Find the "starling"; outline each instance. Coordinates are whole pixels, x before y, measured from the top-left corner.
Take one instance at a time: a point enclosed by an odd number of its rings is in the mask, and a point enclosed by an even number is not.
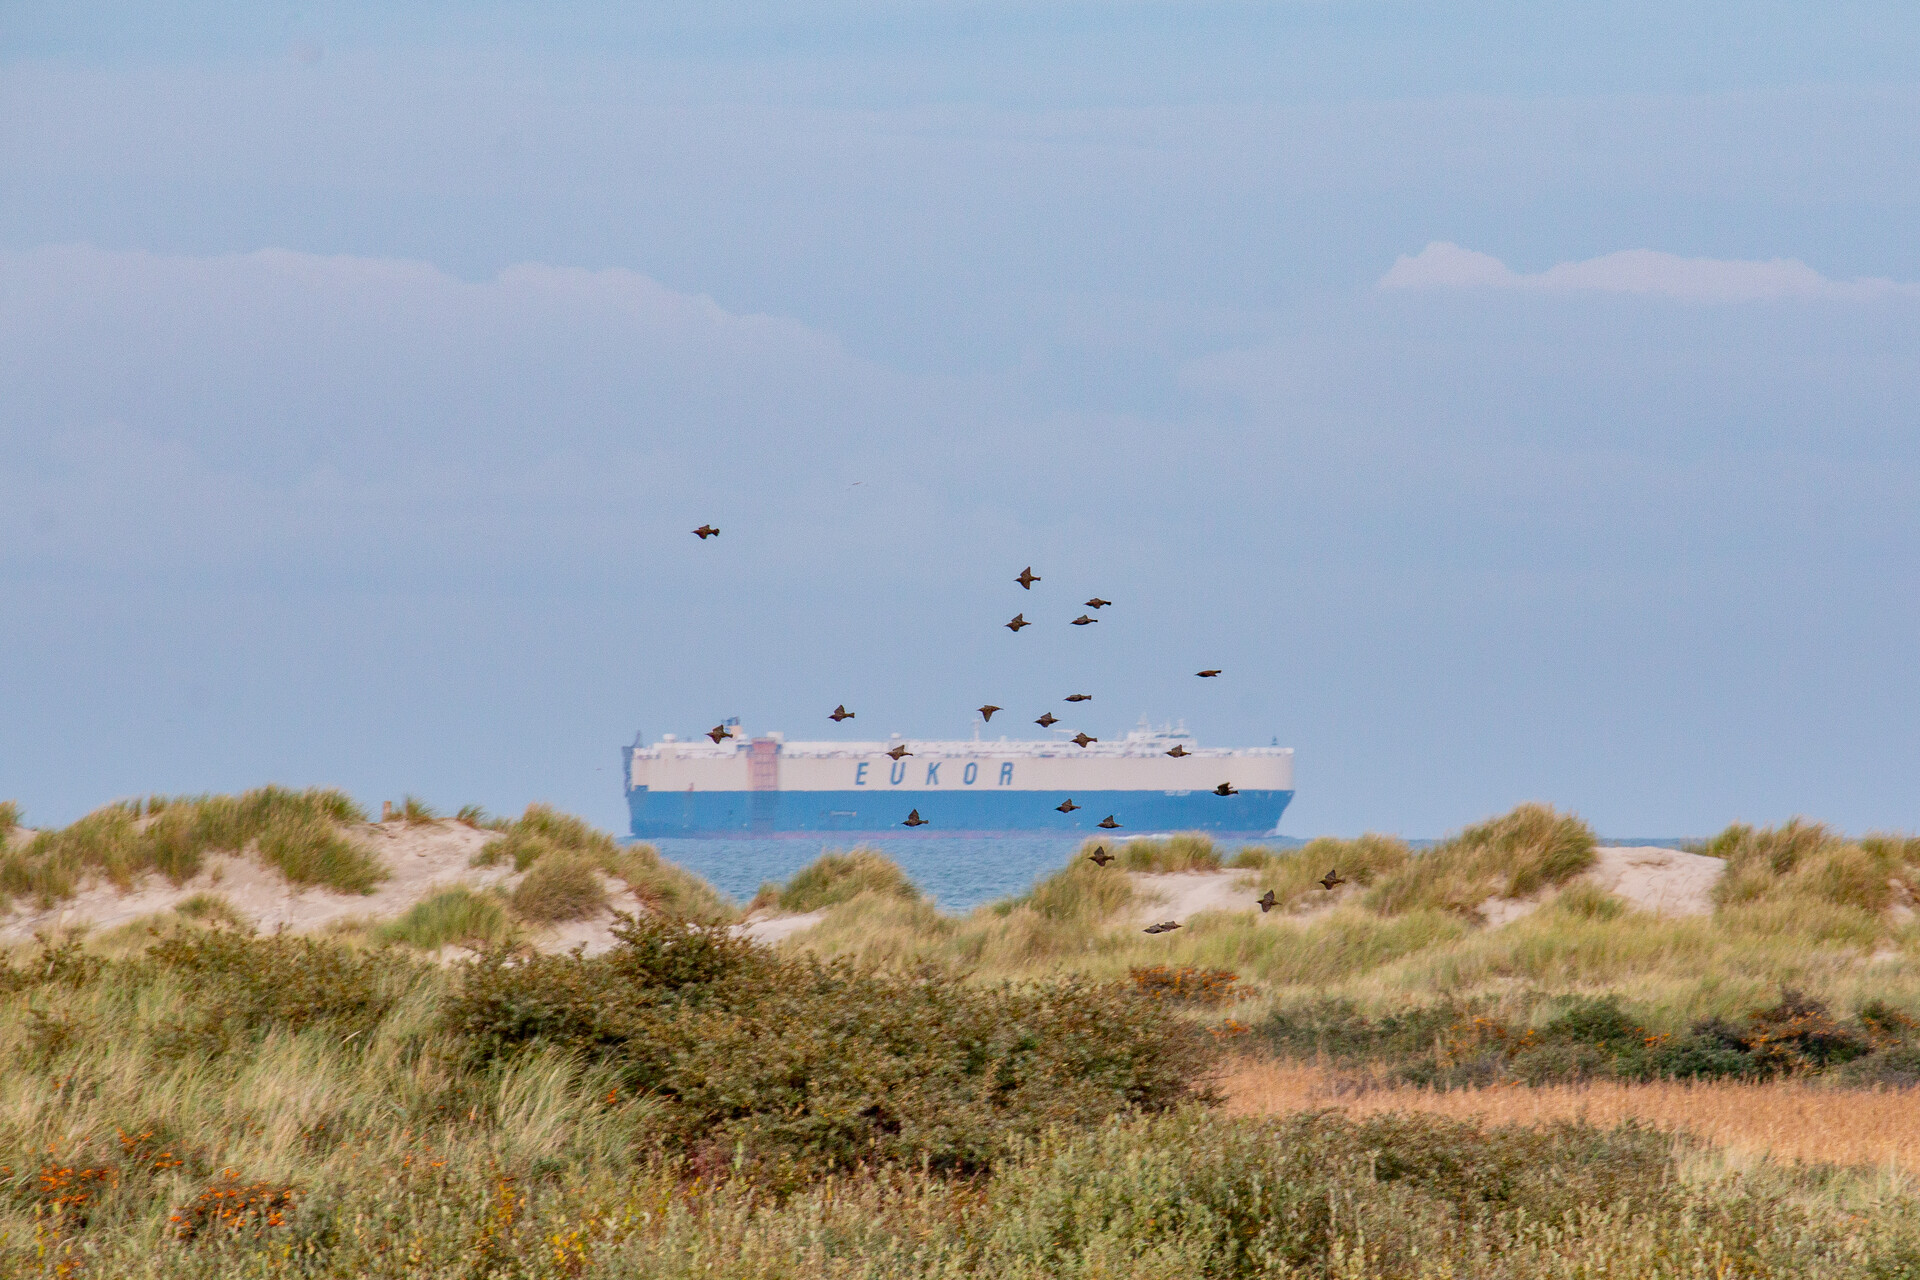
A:
[[[1069,798],[1056,807],[1057,811],[1064,813],[1069,813],[1082,807],[1077,805]]]
[[[1163,921],[1147,927],[1142,931],[1151,934],[1160,934],[1170,932],[1182,927],[1178,921]]]
[[[720,743],[723,739],[735,736],[725,725],[717,725],[707,732],[707,736],[716,744]]]
[[[1226,797],[1238,794],[1238,789],[1233,787],[1229,782],[1223,782],[1213,789],[1213,793],[1217,796]]]
[[[1113,602],[1098,597],[1094,597],[1085,602],[1086,607],[1094,609],[1099,609],[1109,605]]]
[[[1030,590],[1032,583],[1042,580],[1038,575],[1034,575],[1030,565],[1015,579],[1024,589]]]
[[[984,721],[990,721],[993,714],[1003,708],[992,704],[986,704],[977,709],[983,720]]]
[[[1103,868],[1116,858],[1103,846],[1097,848],[1088,856],[1088,860]]]
[[[922,825],[927,825],[927,821],[919,816],[917,809],[911,810],[907,818],[903,820],[902,824],[911,827],[916,827]]]
[[[1340,884],[1348,883],[1345,879],[1339,876],[1337,870],[1331,869],[1327,875],[1318,882],[1327,890],[1330,891]]]
[[[1063,700],[1074,703],[1092,700],[1091,695],[1087,695],[1082,693],[1077,693],[1073,695],[1067,695]]]
[[[1044,728],[1049,727],[1059,719],[1048,712],[1036,719],[1035,723]]]
[[[1071,621],[1071,625],[1082,626],[1096,622],[1098,620],[1088,615],[1084,614]]]
[[[1278,905],[1278,899],[1273,889],[1269,888],[1262,897],[1256,900],[1261,909],[1263,914],[1269,912],[1274,906]]]
[[[1210,678],[1219,676],[1223,673],[1221,669],[1206,669],[1195,673],[1202,678]]]
[[[1164,754],[1174,758],[1180,758],[1190,754],[1185,748],[1183,744],[1176,743],[1176,745]]]
[[[709,524],[704,524],[692,532],[703,541],[720,533],[720,529]]]
[[[1113,816],[1109,813],[1101,822],[1095,825],[1105,829],[1116,829],[1123,825],[1116,822]]]
[[[1098,739],[1086,734],[1083,731],[1070,740],[1083,748],[1092,743],[1099,741]]]
[[[1017,633],[1018,630],[1026,626],[1032,625],[1024,619],[1023,614],[1016,614],[1014,618],[1008,623],[1004,625],[1009,629]]]
[[[856,714],[847,710],[843,704],[837,706],[834,712],[830,714],[829,718],[837,723],[851,718],[855,718]]]
[[[906,748],[904,744],[898,744],[885,753],[896,761],[902,758],[914,754]]]

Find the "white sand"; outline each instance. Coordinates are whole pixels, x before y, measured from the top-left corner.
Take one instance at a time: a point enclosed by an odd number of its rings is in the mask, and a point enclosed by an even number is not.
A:
[[[824,908],[810,912],[790,915],[770,915],[752,914],[735,929],[740,933],[758,943],[772,945],[818,924],[828,914]]]
[[[1236,870],[1212,872],[1126,873],[1137,896],[1144,901],[1137,905],[1134,914],[1141,925],[1167,919],[1184,921],[1190,916],[1209,910],[1256,910],[1252,873]]]

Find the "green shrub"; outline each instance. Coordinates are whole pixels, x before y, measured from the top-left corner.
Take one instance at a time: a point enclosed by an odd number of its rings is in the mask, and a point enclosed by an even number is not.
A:
[[[525,919],[542,923],[554,923],[582,919],[606,907],[608,896],[592,862],[580,856],[567,853],[557,853],[535,861],[508,899],[515,913]]]
[[[1542,804],[1525,804],[1502,816],[1468,828],[1381,878],[1365,897],[1368,905],[1384,913],[1395,914],[1421,908],[1437,908],[1470,916],[1490,898],[1522,898],[1546,888],[1561,885],[1593,864],[1596,841],[1590,828],[1575,816],[1561,814]]]
[[[418,971],[378,955],[357,953],[340,944],[286,935],[254,936],[239,932],[191,930],[166,935],[149,948],[145,962],[158,971],[177,976],[191,985],[202,1028],[233,1028],[258,1035],[276,1029],[296,1032],[322,1024],[337,1032],[364,1031],[385,1017]]]
[[[1118,986],[1070,982],[1032,986],[979,987],[932,968],[897,975],[758,949],[724,930],[650,917],[617,926],[618,945],[602,956],[487,956],[468,965],[447,1016],[483,1064],[542,1046],[579,1054],[617,1069],[627,1088],[668,1104],[665,1136],[707,1171],[751,1166],[777,1178],[864,1163],[916,1163],[957,1172],[987,1167],[1014,1141],[1054,1126],[1089,1124],[1133,1108],[1156,1110],[1208,1095],[1206,1079],[1218,1048],[1203,1030],[1167,1016],[1157,1003]]]
[[[404,915],[376,929],[374,937],[380,942],[401,943],[425,950],[434,950],[450,944],[495,944],[510,940],[513,930],[505,908],[496,896],[476,892],[463,886],[457,886],[416,902]]]
[[[829,851],[795,874],[779,892],[774,903],[780,910],[791,913],[803,913],[839,905],[865,892],[917,901],[922,896],[897,864],[878,851],[866,848],[857,848],[847,852]]]

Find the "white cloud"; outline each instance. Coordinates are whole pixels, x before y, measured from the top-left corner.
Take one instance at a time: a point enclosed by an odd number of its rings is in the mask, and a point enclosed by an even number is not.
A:
[[[1797,259],[1741,260],[1691,258],[1645,249],[1625,250],[1582,261],[1563,262],[1536,273],[1517,273],[1496,257],[1437,240],[1415,255],[1401,255],[1377,283],[1380,289],[1491,288],[1561,293],[1586,292],[1656,296],[1706,304],[1786,299],[1862,301],[1888,297],[1920,297],[1920,285],[1879,278],[1831,280]]]

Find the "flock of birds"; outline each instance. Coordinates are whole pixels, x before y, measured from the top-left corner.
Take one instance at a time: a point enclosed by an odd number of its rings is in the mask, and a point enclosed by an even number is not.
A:
[[[1142,931],[1156,936],[1182,928],[1179,921],[1168,920],[1149,925]],[[1013,579],[1026,591],[1042,579],[1029,565]],[[1103,870],[1116,856],[1099,845],[1086,857]],[[1332,868],[1318,883],[1329,893],[1346,881]],[[734,735],[726,724],[715,725],[706,735],[716,744]],[[855,718],[857,714],[839,703],[827,717],[836,723]],[[1264,915],[1280,903],[1270,888],[1256,902]],[[914,807],[900,825],[915,828],[929,824]],[[702,542],[719,534],[721,529],[708,523],[692,531]],[[1004,625],[1015,633],[1034,624],[1024,618],[1023,610]],[[1005,709],[989,702],[976,709],[984,722],[990,722],[994,714]],[[1210,793],[1224,798],[1239,793],[1230,782],[1222,781]],[[1100,740],[1082,731],[1069,740],[1083,749]],[[1113,603],[1096,595],[1085,602],[1085,608],[1098,611]],[[913,753],[902,743],[884,753],[896,761]],[[1051,712],[1045,712],[1033,722],[1046,729],[1059,721]],[[1085,613],[1071,620],[1070,625],[1081,626],[1095,624],[1099,619]],[[1177,759],[1191,754],[1178,742],[1164,754]],[[1081,808],[1069,797],[1055,808],[1062,813],[1070,813]],[[1122,826],[1110,813],[1097,826],[1108,831]],[[1075,693],[1065,696],[1066,703],[1091,702],[1091,694]],[[1218,678],[1224,670],[1211,668],[1197,671],[1198,678]]]

